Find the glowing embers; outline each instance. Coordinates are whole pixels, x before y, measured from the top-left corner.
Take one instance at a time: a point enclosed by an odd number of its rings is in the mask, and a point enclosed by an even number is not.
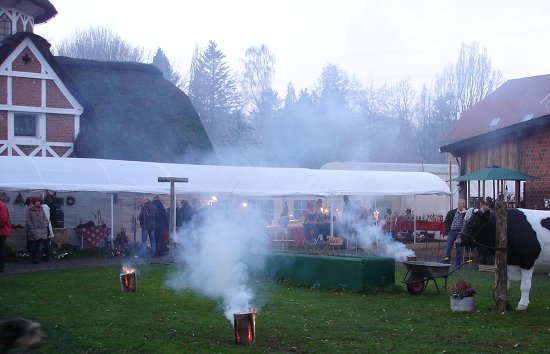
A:
[[[244,345],[255,342],[255,328],[256,316],[257,312],[255,308],[251,308],[248,313],[238,313],[234,314],[234,325],[235,343]]]
[[[130,267],[126,265],[125,264],[122,268],[122,272],[120,275],[121,290],[124,292],[136,292],[137,288],[137,286],[136,269]]]

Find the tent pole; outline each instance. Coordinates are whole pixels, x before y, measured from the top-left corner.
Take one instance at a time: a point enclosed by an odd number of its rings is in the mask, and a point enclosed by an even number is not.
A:
[[[329,196],[329,208],[330,226],[330,236],[333,237],[334,235],[334,230],[333,217],[334,213],[333,206],[333,200],[332,196]]]
[[[110,215],[111,219],[111,242],[113,242],[114,238],[114,193],[111,194],[110,203],[111,211]]]
[[[451,191],[451,195],[449,199],[450,205],[450,207],[448,208],[452,209],[454,204],[453,202],[452,183],[452,161],[449,157],[449,165],[448,163],[449,168],[448,172],[449,190]],[[458,198],[460,198],[460,196],[458,193]]]
[[[416,208],[416,195],[417,194],[413,195],[413,208],[414,212],[412,213],[413,215],[414,220],[413,235],[413,243],[416,244]]]

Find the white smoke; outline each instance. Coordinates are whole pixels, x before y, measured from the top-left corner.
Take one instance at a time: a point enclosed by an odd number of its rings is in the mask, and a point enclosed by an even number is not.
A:
[[[409,256],[414,256],[414,252],[406,247],[406,245],[398,241],[394,240],[390,233],[384,232],[383,228],[384,222],[383,221],[377,225],[359,225],[357,228],[358,234],[357,238],[358,246],[372,255],[388,257],[394,258],[397,261],[404,261]]]
[[[233,313],[248,312],[250,307],[257,307],[254,290],[251,283],[251,272],[263,269],[265,251],[268,244],[268,239],[265,234],[265,225],[258,221],[263,220],[252,208],[234,208],[230,216],[225,208],[205,206],[199,213],[200,217],[194,219],[189,228],[179,232],[176,237],[177,247],[175,251],[175,257],[181,267],[168,278],[168,286],[176,290],[192,290],[211,298],[221,301],[225,316],[229,321],[233,321]]]

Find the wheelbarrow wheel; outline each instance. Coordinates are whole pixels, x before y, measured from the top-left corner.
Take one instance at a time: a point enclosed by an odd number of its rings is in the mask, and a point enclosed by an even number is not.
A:
[[[412,273],[409,277],[407,281],[407,291],[412,295],[416,295],[421,294],[425,287],[425,282],[424,278],[421,274],[417,273]]]

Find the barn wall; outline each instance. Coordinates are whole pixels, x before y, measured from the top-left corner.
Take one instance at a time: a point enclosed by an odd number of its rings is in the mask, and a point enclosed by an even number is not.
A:
[[[496,165],[505,168],[518,171],[522,171],[523,156],[520,141],[517,136],[513,136],[474,146],[467,150],[462,160],[464,168],[463,174],[467,174],[489,166]]]
[[[545,199],[550,201],[550,126],[526,131],[473,146],[463,151],[462,156],[462,169],[461,174],[467,174],[486,167],[494,165],[539,177],[539,179],[525,182],[522,198],[524,199],[524,207],[531,209],[550,209],[550,205],[545,206]]]
[[[545,205],[545,199],[550,201],[550,126],[547,126],[542,129],[538,129],[537,133],[526,137],[523,142],[524,164],[524,169],[522,172],[539,177],[539,179],[526,182],[525,187],[525,193],[526,207],[534,209],[549,209],[550,205]]]

